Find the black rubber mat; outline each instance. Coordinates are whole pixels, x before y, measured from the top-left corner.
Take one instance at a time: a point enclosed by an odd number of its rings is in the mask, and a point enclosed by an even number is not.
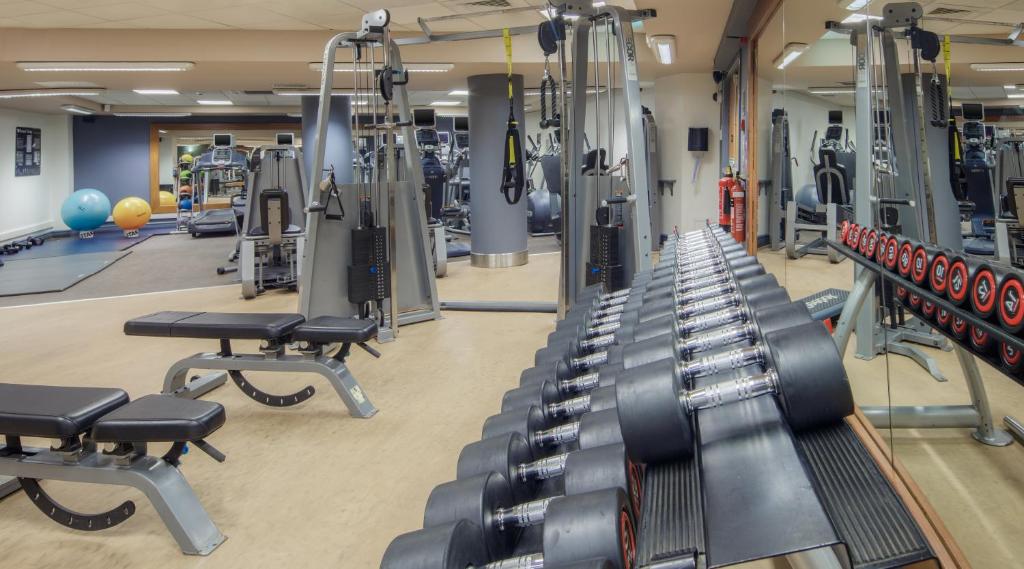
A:
[[[832,427],[801,434],[797,438],[813,472],[818,493],[842,541],[846,544],[854,567],[860,569],[891,568],[935,558],[916,523],[850,426],[844,422]]]
[[[8,260],[4,266],[0,268],[0,297],[62,291],[91,276],[105,269],[128,254],[128,250],[114,252],[88,253],[58,257],[28,258],[14,261]]]
[[[693,459],[678,462],[647,467],[645,475],[643,509],[639,523],[637,560],[640,567],[655,561],[680,557],[694,557],[696,552],[703,551],[703,540],[704,530],[701,493],[697,463]]]
[[[798,300],[805,304],[815,320],[822,320],[839,316],[846,301],[849,295],[849,291],[834,288],[830,288]]]

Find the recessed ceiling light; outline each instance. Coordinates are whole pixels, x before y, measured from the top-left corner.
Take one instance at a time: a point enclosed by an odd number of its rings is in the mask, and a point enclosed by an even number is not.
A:
[[[451,63],[404,63],[403,67],[405,71],[421,73],[442,73],[451,71],[455,65]],[[351,63],[341,62],[336,62],[333,71],[339,73],[344,72],[352,73],[353,69]],[[322,62],[311,62],[308,67],[313,71],[322,72],[323,66]],[[361,72],[370,72],[371,68],[364,66],[359,68]],[[379,67],[372,71],[380,71]]]
[[[852,88],[832,87],[813,87],[808,89],[809,93],[817,95],[837,95],[854,94],[856,90]]]
[[[970,65],[971,70],[982,72],[1017,72],[1024,71],[1024,63],[974,63]]]
[[[785,46],[783,51],[776,57],[773,63],[777,69],[784,69],[809,49],[808,44],[798,43],[790,43]]]
[[[151,117],[174,118],[190,117],[193,114],[189,112],[116,112],[112,114],[116,117]]]
[[[1008,85],[1004,85],[1004,89],[1009,90],[1015,90],[1017,89],[1017,85],[1015,84],[1006,84]]]
[[[1009,94],[1008,96],[1007,94],[1007,99],[1024,99],[1024,94]]]
[[[545,9],[539,10],[539,13],[546,18],[551,19],[555,18],[558,14],[556,9],[554,7],[550,7]],[[579,18],[579,14],[571,14],[567,13],[562,15],[565,20],[575,20]],[[600,7],[595,4],[594,7]]]
[[[231,100],[205,99],[201,99],[196,101],[199,105],[222,106],[230,106],[234,104]]]
[[[0,90],[0,99],[26,98],[64,96],[74,97],[85,96],[93,96],[103,93],[105,89],[47,89],[31,90],[20,89],[16,90]]]
[[[23,71],[36,72],[177,72],[191,70],[196,65],[192,62],[139,62],[105,61],[37,61],[35,62],[17,62],[16,66]]]
[[[846,9],[846,10],[853,11],[861,10],[871,3],[872,0],[838,0],[838,3]]]
[[[88,108],[76,105],[62,105],[61,108],[66,111],[70,113],[82,115],[90,115],[95,114],[93,110]]]
[[[167,134],[167,131],[162,129],[158,129],[158,133],[163,134]]]
[[[851,24],[860,23],[869,20],[882,20],[883,17],[864,14],[856,13],[858,14],[852,14],[840,22],[843,24]]]
[[[172,89],[134,89],[133,91],[138,94],[143,95],[177,95],[180,93],[176,90]]]
[[[456,101],[437,100],[439,101],[434,101],[430,103],[430,106],[441,107],[450,107],[459,106],[463,103]]]
[[[468,90],[458,89],[457,90],[453,90],[448,93],[449,96],[468,96],[469,93]]]

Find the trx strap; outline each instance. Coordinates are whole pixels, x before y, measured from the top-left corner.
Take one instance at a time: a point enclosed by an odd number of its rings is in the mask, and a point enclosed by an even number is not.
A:
[[[521,200],[525,185],[524,167],[519,158],[522,154],[522,143],[517,121],[514,112],[514,98],[512,64],[512,42],[509,28],[504,28],[503,33],[507,71],[509,111],[504,154],[504,163],[500,190],[509,205],[515,205]]]

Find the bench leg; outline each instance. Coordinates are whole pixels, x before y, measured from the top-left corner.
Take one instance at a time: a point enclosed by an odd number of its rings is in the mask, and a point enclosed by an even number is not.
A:
[[[318,370],[331,384],[347,407],[351,416],[359,418],[369,418],[376,414],[378,410],[366,396],[360,385],[343,362],[334,359],[322,358],[324,366],[332,371]]]
[[[20,490],[20,484],[17,478],[4,476],[0,476],[0,500]]]
[[[190,399],[196,399],[225,384],[229,375],[224,371],[216,371],[197,376],[190,381],[187,374],[192,370],[185,361],[192,358],[187,358],[173,365],[166,374],[162,393]]]

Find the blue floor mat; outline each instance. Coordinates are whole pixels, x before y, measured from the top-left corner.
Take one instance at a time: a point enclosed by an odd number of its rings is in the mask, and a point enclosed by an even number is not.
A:
[[[0,268],[0,296],[10,296],[62,291],[108,267],[131,252],[125,251],[86,253],[64,257],[24,258],[16,260],[7,260],[5,265]]]
[[[120,229],[116,228],[100,230],[96,232],[94,237],[90,239],[79,239],[76,234],[65,237],[55,237],[47,238],[43,244],[29,249],[24,249],[13,255],[5,255],[1,258],[6,262],[93,253],[100,253],[122,251],[140,243],[155,235],[169,234],[174,230],[173,226],[144,226],[140,231],[140,235],[135,238],[126,238]]]

